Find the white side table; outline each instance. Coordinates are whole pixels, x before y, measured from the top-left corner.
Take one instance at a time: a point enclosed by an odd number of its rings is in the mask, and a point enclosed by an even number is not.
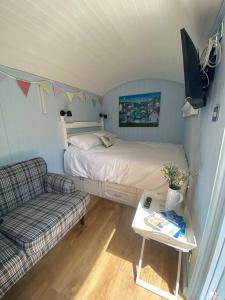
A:
[[[164,298],[169,300],[173,300],[177,299],[179,288],[181,266],[182,252],[188,252],[193,248],[197,247],[196,241],[187,211],[179,215],[183,215],[185,220],[187,224],[185,237],[179,238],[174,238],[164,234],[156,230],[145,224],[144,219],[151,213],[154,211],[164,210],[165,206],[165,202],[161,200],[152,199],[152,201],[149,209],[144,208],[144,203],[147,196],[149,196],[146,190],[142,195],[133,221],[132,226],[135,232],[139,234],[143,237],[141,250],[136,279],[136,283],[146,289]],[[179,252],[178,259],[177,276],[176,281],[175,294],[174,295],[159,288],[151,284],[144,281],[140,278],[141,269],[142,265],[142,261],[146,239],[152,239],[159,242],[167,245],[174,248]]]

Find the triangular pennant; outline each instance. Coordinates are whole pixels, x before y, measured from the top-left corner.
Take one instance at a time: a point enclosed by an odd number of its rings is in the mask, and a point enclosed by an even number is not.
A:
[[[65,92],[66,95],[70,103],[71,101],[72,103],[73,98],[75,94],[71,92]]]
[[[42,90],[46,93],[49,93],[50,89],[49,91],[49,85],[48,81],[42,81],[39,85]]]
[[[46,114],[47,112],[45,100],[44,91],[43,87],[40,85],[39,86],[41,101],[41,109],[42,113]]]
[[[0,74],[0,80],[1,80],[7,77],[5,74],[1,73]]]
[[[85,101],[86,99],[86,95],[84,91],[80,91],[78,94],[78,98],[79,97],[81,101]]]
[[[92,99],[92,103],[95,108],[96,104],[97,100],[93,98]]]
[[[21,80],[17,80],[17,83],[21,89],[25,96],[27,96],[30,88],[31,83],[26,81]]]
[[[63,92],[62,91],[62,88],[55,84],[53,84],[53,92],[56,97],[59,93]]]
[[[103,98],[104,97],[100,96],[99,95],[98,100],[101,106],[103,103]]]

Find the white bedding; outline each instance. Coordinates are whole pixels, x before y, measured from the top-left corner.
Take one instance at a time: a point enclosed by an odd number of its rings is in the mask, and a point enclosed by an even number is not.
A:
[[[65,172],[70,175],[88,178],[93,180],[104,181],[131,186],[141,189],[155,190],[159,189],[163,186],[165,186],[165,182],[162,178],[161,169],[164,164],[169,163],[173,163],[183,169],[187,169],[187,163],[182,145],[159,143],[154,143],[127,141],[117,139],[114,145],[108,148],[100,145],[88,150],[82,150],[74,146],[69,146],[64,155],[64,162]]]

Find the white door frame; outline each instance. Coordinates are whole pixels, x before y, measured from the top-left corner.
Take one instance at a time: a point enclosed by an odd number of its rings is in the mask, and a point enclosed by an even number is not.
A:
[[[220,230],[223,226],[225,207],[225,200],[224,202],[225,194],[225,129],[224,129],[222,141],[220,151],[214,183],[212,191],[210,203],[206,220],[205,227],[201,241],[196,262],[191,280],[187,289],[186,294],[187,299],[197,299],[201,300],[205,299],[206,294],[208,290],[216,265],[216,256],[218,260],[222,245],[221,246],[221,241],[218,240],[220,234]]]
[[[221,253],[219,253],[219,261],[217,256],[216,258],[216,261],[215,268],[212,279],[210,283],[209,287],[207,291],[204,291],[204,295],[202,292],[202,298],[203,296],[205,300],[214,299],[216,299],[216,294],[219,298],[220,297],[224,296],[224,292],[222,295],[219,290],[219,289],[225,274],[225,245],[224,230],[223,233],[223,245],[221,251]],[[224,226],[223,231],[225,228]]]

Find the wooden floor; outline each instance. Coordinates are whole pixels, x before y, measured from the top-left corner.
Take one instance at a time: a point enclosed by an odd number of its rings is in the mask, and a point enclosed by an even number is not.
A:
[[[37,264],[5,295],[4,300],[26,300],[30,299],[53,300],[74,299],[85,300],[89,299],[110,300],[142,300],[149,299],[156,300],[163,299],[136,285],[135,280],[137,264],[141,246],[141,237],[134,233],[131,227],[131,224],[135,213],[135,209],[107,200],[95,197],[92,197],[86,217],[86,225],[83,226],[79,224],[74,227],[54,249],[53,249]],[[144,280],[149,281],[173,293],[175,281],[177,261],[177,252],[169,247],[153,242],[148,241],[145,248],[145,254],[143,264],[143,270],[141,275]]]

